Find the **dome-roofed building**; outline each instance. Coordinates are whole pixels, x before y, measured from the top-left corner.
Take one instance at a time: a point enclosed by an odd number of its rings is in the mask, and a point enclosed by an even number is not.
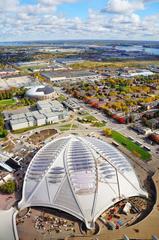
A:
[[[37,86],[34,86],[28,89],[26,93],[26,97],[32,98],[40,100],[46,99],[57,98],[57,94],[51,86],[45,85],[41,85]]]
[[[60,210],[68,213],[83,221],[88,229],[94,228],[95,222],[100,215],[111,206],[123,199],[135,196],[147,196],[147,193],[141,188],[137,177],[134,170],[128,160],[115,148],[109,144],[99,139],[88,137],[80,137],[71,135],[69,136],[56,139],[46,145],[35,155],[28,168],[24,180],[22,201],[19,204],[19,208],[23,209],[30,206],[43,206]]]

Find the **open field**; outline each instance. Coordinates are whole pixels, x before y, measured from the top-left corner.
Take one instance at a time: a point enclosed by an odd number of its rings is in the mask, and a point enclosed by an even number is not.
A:
[[[32,65],[20,66],[19,65],[18,69],[24,72],[26,71],[27,72],[31,71],[30,70],[34,71],[35,70],[39,70],[43,68],[47,68],[49,66],[47,64],[43,65],[45,64],[41,65],[33,66]]]
[[[61,102],[65,101],[66,99],[66,97],[65,96],[61,94],[58,98],[57,100]]]
[[[24,86],[28,86],[38,83],[36,82],[38,81],[33,78],[27,75],[26,76],[10,77],[1,79],[0,82],[0,89],[8,89],[12,87],[19,87],[19,88]]]
[[[112,131],[112,138],[117,142],[120,144],[121,144],[125,147],[135,155],[141,158],[142,160],[147,161],[151,159],[151,154],[135,143],[133,142],[129,139],[123,135],[116,131]]]
[[[159,65],[159,61],[155,60],[149,61],[139,61],[135,60],[131,61],[123,60],[118,60],[116,61],[100,62],[88,61],[84,61],[86,62],[72,64],[70,67],[74,69],[88,69],[101,68],[105,67],[116,68],[131,67],[140,68],[144,68],[149,65],[154,64]]]
[[[21,134],[34,129],[42,127],[43,126],[37,127],[39,126],[34,126],[32,127],[24,128],[12,131],[14,134]],[[45,125],[44,124],[44,126],[45,126]]]
[[[89,122],[89,123],[92,122],[98,121],[94,116],[90,115],[87,115],[83,117],[83,120],[85,120]]]
[[[63,125],[58,128],[62,131],[66,131],[78,128],[78,126],[74,124],[65,124],[67,125]]]
[[[8,133],[6,129],[4,129],[0,131],[0,138],[5,138],[6,137]]]
[[[0,100],[0,107],[3,106],[1,107],[8,106],[16,104],[16,100],[10,99],[6,99],[4,100]]]
[[[28,141],[29,143],[34,144],[40,143],[44,141],[48,138],[56,134],[58,132],[54,129],[47,129],[43,130],[39,131],[39,130],[29,137]]]
[[[103,121],[98,121],[94,116],[90,115],[86,114],[88,115],[84,115],[81,119],[80,117],[78,121],[82,123],[89,124],[91,124],[95,127],[99,127],[100,128],[105,127],[106,123]]]

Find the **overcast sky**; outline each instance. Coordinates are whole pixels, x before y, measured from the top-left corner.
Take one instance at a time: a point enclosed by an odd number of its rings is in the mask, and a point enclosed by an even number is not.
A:
[[[140,40],[159,40],[159,0],[0,0],[0,41],[6,41],[41,40],[76,39],[117,39]]]

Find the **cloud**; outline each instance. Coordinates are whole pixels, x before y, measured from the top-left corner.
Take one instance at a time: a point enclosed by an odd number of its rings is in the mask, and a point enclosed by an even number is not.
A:
[[[76,17],[67,17],[63,14],[58,12],[58,6],[63,3],[73,3],[78,0],[37,0],[36,4],[23,4],[16,0],[5,0],[6,5],[0,0],[0,9],[1,13],[0,24],[1,33],[0,38],[1,41],[8,40],[36,40],[67,39],[74,38],[83,39],[94,39],[98,38],[105,39],[159,39],[159,16],[158,14],[150,16],[141,17],[136,11],[144,8],[143,1],[135,2],[137,1],[119,0],[109,0],[107,5],[104,11],[88,9],[88,17],[84,19],[78,17],[78,10]]]
[[[65,3],[72,3],[76,1],[77,0],[39,0],[38,2],[43,4],[50,5],[55,5]]]
[[[7,0],[3,1],[5,0],[0,0],[0,11],[5,11],[3,10],[8,11],[10,11],[14,12],[17,8],[19,4],[19,1],[17,0]]]
[[[137,10],[143,10],[144,8],[144,3],[141,1],[133,1],[131,2],[127,0],[109,0],[107,4],[105,9],[102,10],[105,12],[119,14],[124,14],[122,13],[130,14],[128,13],[133,12]]]

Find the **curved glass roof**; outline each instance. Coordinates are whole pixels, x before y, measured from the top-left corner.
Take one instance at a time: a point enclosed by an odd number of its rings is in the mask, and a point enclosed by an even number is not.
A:
[[[91,155],[89,150],[86,146],[82,141],[76,140],[78,141],[72,141],[69,145],[68,150],[67,163],[66,161],[69,177],[70,175],[70,180],[74,189],[75,193],[89,193],[95,192],[96,187],[96,183],[95,164],[95,160],[93,156]]]
[[[30,206],[46,206],[62,210],[84,221],[88,228],[92,228],[95,221],[102,212],[120,200],[128,197],[142,195],[147,196],[147,193],[141,189],[140,185],[134,170],[128,160],[115,148],[109,144],[99,139],[87,137],[78,137],[73,135],[54,140],[45,146],[36,154],[28,167],[24,181],[23,190],[23,196],[21,201],[19,204],[19,208],[24,208]]]

